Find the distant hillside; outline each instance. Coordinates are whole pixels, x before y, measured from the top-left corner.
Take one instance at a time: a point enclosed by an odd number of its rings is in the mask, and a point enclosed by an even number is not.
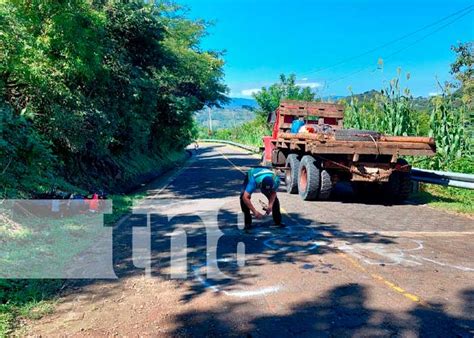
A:
[[[425,111],[423,112],[430,111],[432,108],[432,104],[430,100],[430,98],[419,96],[421,97],[414,97],[412,98],[413,102],[413,106],[415,110],[420,111]],[[354,97],[355,97],[361,102],[368,101],[372,99],[377,95],[381,93],[380,92],[375,90],[371,90],[360,94],[355,94]],[[347,101],[350,99],[350,95],[346,97],[342,97],[338,100],[343,100],[343,99]]]
[[[248,107],[255,108],[259,105],[257,103],[254,99],[240,98],[230,98],[231,101],[223,107],[226,108],[237,108]]]
[[[325,96],[321,98],[323,102],[336,102],[342,99],[346,98],[346,96],[339,96],[335,95],[333,96]]]

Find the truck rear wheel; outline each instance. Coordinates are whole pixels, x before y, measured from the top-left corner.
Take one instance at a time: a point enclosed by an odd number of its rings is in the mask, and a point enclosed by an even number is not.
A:
[[[298,188],[300,197],[304,200],[310,201],[315,200],[318,198],[319,193],[321,185],[321,170],[315,165],[315,160],[312,156],[306,155],[301,159],[298,181]]]
[[[320,200],[326,200],[330,197],[332,190],[332,186],[333,188],[331,177],[329,173],[325,170],[321,170],[321,184],[319,193],[318,198]]]
[[[410,172],[394,171],[389,179],[389,182],[385,183],[384,188],[386,195],[387,199],[391,202],[399,203],[405,201],[409,197],[411,190],[411,185]],[[408,164],[405,160],[399,159],[396,164],[403,166]]]
[[[287,156],[286,163],[285,165],[287,168],[285,172],[285,179],[287,193],[294,194],[298,193],[298,177],[300,166],[300,162],[297,155],[295,154],[291,154]]]

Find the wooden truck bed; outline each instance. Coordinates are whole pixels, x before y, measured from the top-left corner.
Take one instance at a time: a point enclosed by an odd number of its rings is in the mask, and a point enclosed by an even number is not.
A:
[[[292,101],[288,100],[281,103],[278,109],[278,121],[276,121],[272,143],[275,148],[286,149],[315,154],[328,154],[369,155],[391,155],[395,157],[402,156],[433,156],[436,150],[434,139],[426,137],[418,137],[382,136],[365,141],[348,141],[336,140],[334,133],[303,133],[293,134],[289,133],[292,121],[296,118],[303,118],[306,122],[310,121],[314,126],[326,124],[331,126],[332,130],[336,131],[342,129],[342,124],[344,116],[344,108],[342,105],[316,102]]]
[[[433,141],[429,138],[420,138],[416,139],[412,137],[407,137],[407,141],[385,139],[370,141],[338,141],[334,139],[314,138],[311,136],[318,136],[318,134],[294,134],[282,133],[272,142],[276,148],[294,150],[316,154],[325,154],[376,155],[419,156],[432,156],[436,153]]]

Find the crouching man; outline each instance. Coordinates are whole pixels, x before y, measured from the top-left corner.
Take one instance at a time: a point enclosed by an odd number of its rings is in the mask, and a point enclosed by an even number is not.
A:
[[[242,192],[240,196],[240,205],[245,217],[245,230],[247,230],[251,227],[252,221],[252,217],[251,212],[258,219],[262,219],[264,215],[257,211],[251,201],[251,196],[258,188],[268,199],[268,206],[266,209],[266,215],[272,214],[274,222],[276,226],[282,226],[282,219],[279,201],[277,197],[277,190],[280,184],[280,178],[270,170],[266,168],[254,168],[249,170],[244,180],[243,185]]]

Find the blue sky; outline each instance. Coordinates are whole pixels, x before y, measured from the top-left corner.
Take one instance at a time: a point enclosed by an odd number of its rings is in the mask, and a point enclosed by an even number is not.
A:
[[[226,81],[233,97],[248,97],[253,90],[275,83],[281,73],[296,73],[299,83],[307,84],[317,90],[321,96],[334,95],[348,95],[350,86],[355,93],[373,89],[379,89],[397,74],[397,67],[410,74],[410,80],[404,84],[417,96],[426,96],[437,91],[436,78],[442,81],[450,79],[449,66],[455,57],[450,48],[454,43],[474,40],[474,11],[460,18],[465,12],[459,14],[395,43],[362,57],[337,65],[341,61],[363,53],[420,29],[469,6],[474,5],[474,1],[455,0],[447,1],[434,0],[430,1],[402,0],[398,1],[338,0],[329,1],[307,0],[176,0],[190,9],[188,16],[214,22],[202,44],[204,49],[224,50]],[[384,60],[382,68],[377,65],[379,58]]]

